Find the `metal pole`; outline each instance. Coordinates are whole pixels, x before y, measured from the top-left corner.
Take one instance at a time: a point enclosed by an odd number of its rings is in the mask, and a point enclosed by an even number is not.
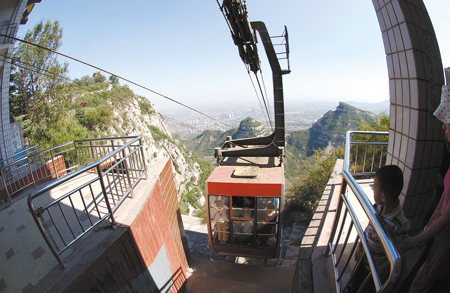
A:
[[[78,166],[80,166],[80,160],[78,154],[77,146],[75,140],[74,142],[74,146],[76,158],[77,160]]]
[[[27,202],[31,213],[34,220],[39,230],[47,244],[52,253],[57,260],[59,264],[61,269],[65,269],[66,265],[62,260],[52,244],[48,236],[45,232],[43,227],[38,218],[39,216],[35,213],[37,213],[29,197]],[[38,211],[39,214],[43,213],[43,211]]]
[[[96,161],[93,149],[92,141],[88,142],[90,143],[90,145],[92,156],[92,162],[95,162]]]
[[[446,67],[448,68],[445,68],[444,72],[445,72],[446,85],[450,85],[450,67]]]
[[[29,159],[28,155],[27,158],[27,160],[30,172],[33,182],[35,188],[37,187],[36,184],[36,183],[33,173]]]
[[[53,153],[51,149],[50,152],[51,158],[55,173],[56,173],[56,178],[59,179],[58,173],[56,167],[55,163],[54,162]]]
[[[107,207],[109,213],[111,218],[112,223],[110,224],[114,225],[116,224],[112,211],[109,200],[107,194],[106,188],[103,180],[102,173],[100,167],[100,165],[97,165],[96,167],[99,178],[100,183]]]
[[[10,204],[12,203],[8,189],[8,187],[7,187],[3,172],[4,171],[0,169],[0,175],[2,178],[2,179],[5,189],[7,193],[8,199]]]
[[[133,190],[130,176],[129,171],[127,160],[125,155],[125,151],[123,148],[122,153],[123,158],[122,162],[124,163],[125,167],[125,172],[126,172],[129,185],[130,190],[131,188],[130,195],[132,199],[134,198],[134,194]]]
[[[144,153],[143,151],[142,138],[139,138],[140,150],[141,150],[142,160],[144,168],[145,176],[145,180],[147,180],[147,171],[146,173],[147,169],[145,159]]]

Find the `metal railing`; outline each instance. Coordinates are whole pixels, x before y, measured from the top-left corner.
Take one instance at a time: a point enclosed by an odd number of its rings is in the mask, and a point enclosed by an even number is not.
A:
[[[61,164],[61,158],[64,154],[65,170],[64,175],[38,191],[28,196],[28,205],[38,228],[61,268],[65,267],[61,254],[106,219],[111,219],[111,225],[115,224],[114,213],[128,196],[133,197],[133,189],[141,179],[147,176],[144,154],[140,135],[136,137],[125,137],[83,140],[75,141],[46,150],[48,153],[40,153],[45,159],[47,154],[52,157],[56,156],[60,160],[53,160],[56,174],[62,174],[57,164]]]
[[[379,136],[384,136],[387,142],[388,132],[347,131],[342,184],[334,222],[328,244],[324,255],[331,255],[334,269],[336,292],[345,292],[352,280],[357,267],[363,265],[363,259],[367,262],[371,272],[366,278],[359,289],[369,282],[373,282],[377,292],[388,292],[393,289],[401,271],[400,255],[383,229],[372,205],[368,198],[353,176],[357,175],[375,174],[374,166],[367,170],[362,167],[370,156],[376,163],[377,169],[385,164],[386,155],[385,150],[380,154],[377,150],[378,145],[383,146],[387,144],[373,141],[361,142],[352,141],[352,137],[370,136],[372,139]],[[381,277],[382,271],[374,263],[364,232],[361,216],[357,216],[357,209],[363,212],[374,228],[383,246],[386,256],[389,272]],[[362,247],[364,254],[358,261],[354,259],[358,244]],[[363,145],[365,157],[357,163],[358,152],[354,146],[358,146],[360,152]],[[354,267],[350,274],[346,273],[351,266]],[[355,173],[349,172],[353,165]],[[371,152],[367,146],[372,146]],[[349,242],[353,236],[354,242]],[[353,201],[351,197],[357,198]]]
[[[0,161],[0,189],[5,189],[9,201],[11,204],[11,196],[21,191],[31,185],[37,186],[33,176],[33,170],[38,169],[36,161],[30,160],[39,152],[37,144],[36,145],[28,146],[24,149],[16,153],[12,156]]]
[[[352,177],[368,175],[374,175],[377,170],[384,165],[387,153],[388,139],[389,132],[355,131],[347,131],[346,143],[349,147],[348,153],[344,154],[348,157],[348,171],[352,173]],[[352,136],[354,137],[352,141]]]

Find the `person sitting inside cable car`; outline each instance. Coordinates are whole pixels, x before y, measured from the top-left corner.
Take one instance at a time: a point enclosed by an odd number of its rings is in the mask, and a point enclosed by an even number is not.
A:
[[[216,232],[217,236],[217,241],[221,244],[226,244],[228,239],[228,225],[229,221],[227,216],[227,212],[228,208],[224,203],[224,202],[221,196],[218,196],[211,207],[216,210],[216,214],[213,216],[213,220],[217,220],[214,226],[214,231]]]
[[[258,232],[258,247],[274,247],[276,244],[276,225],[278,214],[277,210],[277,206],[271,200],[265,201],[265,209],[259,210],[258,215],[257,234]]]

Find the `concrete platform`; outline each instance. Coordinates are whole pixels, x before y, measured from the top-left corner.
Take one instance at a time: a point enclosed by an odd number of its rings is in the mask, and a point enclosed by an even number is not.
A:
[[[281,267],[253,266],[236,264],[228,262],[219,262],[197,257],[191,257],[191,270],[186,285],[187,293],[204,292],[217,292],[215,293],[225,292],[229,293],[234,292],[248,293],[253,292],[257,293],[268,292],[290,292],[290,289],[295,269],[294,267]]]
[[[34,193],[46,184],[36,186],[38,188],[30,188],[14,198],[11,205],[5,204],[0,207],[0,292],[28,292],[42,280],[52,271],[57,273],[56,275],[61,276],[67,273],[70,269],[61,270],[56,259],[52,254],[47,244],[40,233],[32,217],[27,205],[27,199],[28,195]],[[80,185],[80,180],[83,181],[90,179],[89,178],[79,178],[45,193],[38,199],[37,203],[47,203],[53,199],[57,198],[65,192],[72,188]],[[107,221],[89,234],[96,233],[94,237],[95,241],[90,241],[86,251],[90,250],[99,242],[111,233],[103,228],[111,226]],[[133,209],[125,207],[133,205],[132,201],[130,200],[124,202],[117,216],[119,220],[127,215]],[[64,260],[71,256],[77,258],[73,253],[80,246],[83,240],[69,248],[60,256]],[[142,193],[144,187],[147,182],[144,180],[139,183],[135,189],[138,198]],[[68,231],[62,230],[62,234],[68,234]],[[76,220],[68,218],[70,222]],[[86,242],[82,245],[86,247]],[[69,267],[73,265],[73,260]]]

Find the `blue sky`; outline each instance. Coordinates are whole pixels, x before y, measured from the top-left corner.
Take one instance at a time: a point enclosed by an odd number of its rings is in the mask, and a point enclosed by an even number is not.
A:
[[[209,105],[259,105],[249,77],[234,45],[227,25],[215,0],[193,1],[177,0],[171,1],[113,0],[109,1],[87,0],[72,1],[44,0],[35,6],[26,25],[20,27],[18,36],[21,37],[41,19],[58,20],[63,28],[63,44],[58,51],[124,77],[187,105],[198,107]],[[388,99],[389,95],[387,70],[381,34],[371,0],[350,0],[339,1],[331,0],[305,1],[291,0],[246,0],[250,21],[264,21],[271,35],[281,35],[285,24],[289,31],[291,74],[283,76],[285,107],[292,103],[353,101],[376,102]],[[450,6],[447,0],[424,0],[431,17],[440,46],[444,67],[450,67]],[[156,105],[157,109],[165,109],[178,106],[150,92],[131,86],[136,93],[146,97]],[[95,69],[69,61],[70,78],[79,78],[85,75],[92,75]],[[260,47],[263,75],[269,98],[272,99],[270,67],[265,60],[264,49]]]

